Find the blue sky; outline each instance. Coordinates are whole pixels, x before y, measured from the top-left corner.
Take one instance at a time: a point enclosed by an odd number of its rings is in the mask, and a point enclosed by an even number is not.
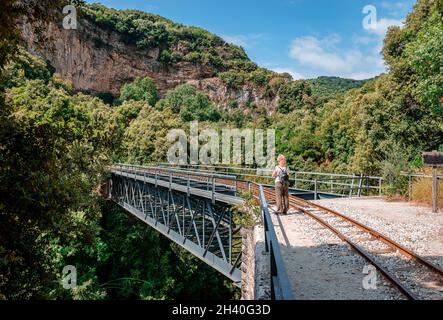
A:
[[[401,25],[408,12],[412,10],[415,0],[329,0],[128,0],[124,1],[102,0],[97,1],[109,7],[120,9],[137,9],[157,14],[183,24],[201,27],[221,36],[227,41],[243,46],[252,60],[264,67],[280,72],[289,72],[296,78],[311,78],[323,75],[362,79],[370,78],[384,72],[386,68],[380,54],[383,38],[389,25]],[[364,18],[373,13],[376,8],[376,19],[366,20],[368,27],[364,28]],[[368,5],[374,6],[365,14],[362,10]]]

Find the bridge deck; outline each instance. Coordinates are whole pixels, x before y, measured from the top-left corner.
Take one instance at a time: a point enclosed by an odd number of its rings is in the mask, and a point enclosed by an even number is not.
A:
[[[231,177],[225,176],[187,174],[182,171],[170,170],[149,167],[129,166],[115,166],[110,170],[112,174],[110,188],[110,198],[127,211],[191,253],[233,281],[234,285],[241,286],[241,272],[240,268],[242,252],[240,227],[233,220],[232,205],[243,203],[243,199],[238,196],[236,183],[231,183]]]
[[[238,180],[236,175],[224,175],[214,172],[205,172],[157,167],[146,167],[130,165],[116,165],[110,170],[115,180],[115,188],[111,186],[114,201],[164,235],[180,245],[232,280],[240,287],[241,273],[240,267],[242,251],[241,244],[241,226],[234,224],[231,205],[243,204],[245,200],[240,197],[240,192],[249,191],[259,200],[264,228],[266,247],[269,253],[271,270],[270,278],[271,284],[271,298],[276,299],[293,299],[294,294],[291,290],[291,282],[288,277],[282,253],[282,243],[276,233],[274,222],[276,218],[268,209],[266,194],[272,186],[245,180]],[[327,198],[335,195],[315,191],[291,189],[290,194],[304,199]]]
[[[205,181],[195,176],[191,176],[169,175],[168,173],[156,172],[147,169],[135,172],[122,169],[112,169],[111,172],[117,175],[128,178],[135,179],[139,181],[185,193],[189,193],[190,195],[197,196],[228,204],[236,205],[245,202],[242,198],[238,196],[235,186],[235,184],[233,185],[217,182],[221,180],[220,178],[213,181],[210,178]]]

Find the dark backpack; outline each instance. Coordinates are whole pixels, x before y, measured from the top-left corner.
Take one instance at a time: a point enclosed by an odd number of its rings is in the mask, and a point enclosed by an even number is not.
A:
[[[283,183],[289,183],[289,176],[287,172],[287,170],[283,170],[283,169],[279,167],[280,170],[279,175],[280,181]]]

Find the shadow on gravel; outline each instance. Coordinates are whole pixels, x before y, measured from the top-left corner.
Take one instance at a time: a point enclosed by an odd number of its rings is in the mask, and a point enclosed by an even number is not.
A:
[[[309,230],[304,231],[305,226],[299,228],[295,225],[302,214],[294,214],[287,216],[279,216],[273,215],[275,227],[281,246],[281,250],[287,273],[293,289],[294,295],[297,300],[402,300],[406,297],[384,277],[380,271],[371,269],[371,263],[362,257],[347,244],[342,241],[330,231],[314,221],[309,224]],[[386,246],[373,239],[366,239],[360,233],[361,241],[357,240],[358,236],[350,236],[350,238],[365,250],[378,263],[385,268],[420,299],[429,300],[443,300],[443,279],[439,278],[426,267],[418,264],[396,252],[390,252]],[[424,257],[432,262],[443,263],[443,257]]]

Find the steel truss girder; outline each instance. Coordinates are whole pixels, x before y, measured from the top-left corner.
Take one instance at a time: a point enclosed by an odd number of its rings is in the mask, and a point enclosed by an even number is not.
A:
[[[241,273],[240,269],[241,259],[241,241],[240,228],[233,223],[232,218],[231,206],[227,204],[218,202],[214,204],[212,200],[158,186],[133,178],[112,174],[111,181],[111,199],[129,212],[215,269],[233,281],[237,286],[241,287]]]

